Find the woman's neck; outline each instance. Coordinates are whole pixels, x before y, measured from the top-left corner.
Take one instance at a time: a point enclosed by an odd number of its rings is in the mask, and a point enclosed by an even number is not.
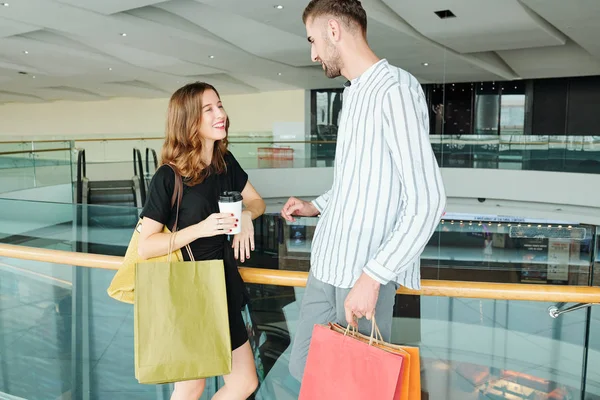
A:
[[[215,142],[213,141],[203,141],[202,146],[202,160],[206,165],[210,165],[212,161],[212,157],[213,155]]]

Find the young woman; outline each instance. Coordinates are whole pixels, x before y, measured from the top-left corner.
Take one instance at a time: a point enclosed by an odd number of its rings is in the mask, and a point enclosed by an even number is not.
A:
[[[248,180],[248,176],[227,148],[228,118],[216,89],[209,84],[196,82],[182,87],[173,94],[169,102],[166,138],[162,152],[162,165],[156,172],[151,182],[147,200],[142,212],[143,222],[138,245],[140,257],[149,258],[167,254],[171,235],[162,233],[163,225],[171,227],[175,220],[175,208],[171,209],[171,197],[174,190],[175,174],[167,164],[173,165],[184,179],[184,191],[179,213],[178,231],[173,248],[178,249],[190,245],[195,260],[224,259],[232,350],[232,373],[224,377],[225,385],[213,396],[214,400],[245,400],[254,392],[258,384],[252,352],[240,310],[247,303],[247,295],[236,264],[237,258],[243,262],[250,257],[250,253],[254,248],[253,220],[265,212],[265,203]],[[219,213],[218,198],[221,191],[241,191],[245,208],[239,222],[230,214]],[[202,394],[205,384],[204,379],[176,383],[172,400],[197,400]],[[242,231],[233,237],[232,244],[227,239],[227,234],[240,222]],[[188,259],[187,252],[183,251],[184,258]]]

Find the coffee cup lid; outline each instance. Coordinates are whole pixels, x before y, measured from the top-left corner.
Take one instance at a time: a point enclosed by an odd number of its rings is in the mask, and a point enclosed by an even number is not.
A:
[[[242,195],[239,192],[235,191],[226,191],[222,193],[221,194],[219,198],[219,202],[228,203],[242,201],[243,199]]]

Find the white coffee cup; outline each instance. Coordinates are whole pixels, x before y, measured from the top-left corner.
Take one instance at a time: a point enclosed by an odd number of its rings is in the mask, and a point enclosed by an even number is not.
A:
[[[237,225],[229,234],[233,235],[237,234],[241,232],[242,217],[242,204],[243,196],[238,192],[234,191],[222,192],[218,202],[220,213],[231,213],[238,220]]]

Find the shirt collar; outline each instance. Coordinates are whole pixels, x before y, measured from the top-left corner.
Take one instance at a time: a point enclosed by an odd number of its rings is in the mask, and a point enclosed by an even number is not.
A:
[[[347,80],[344,84],[345,87],[358,86],[362,83],[368,82],[370,78],[380,65],[387,64],[389,63],[386,59],[382,59],[367,69],[367,70],[357,77],[351,80]]]

